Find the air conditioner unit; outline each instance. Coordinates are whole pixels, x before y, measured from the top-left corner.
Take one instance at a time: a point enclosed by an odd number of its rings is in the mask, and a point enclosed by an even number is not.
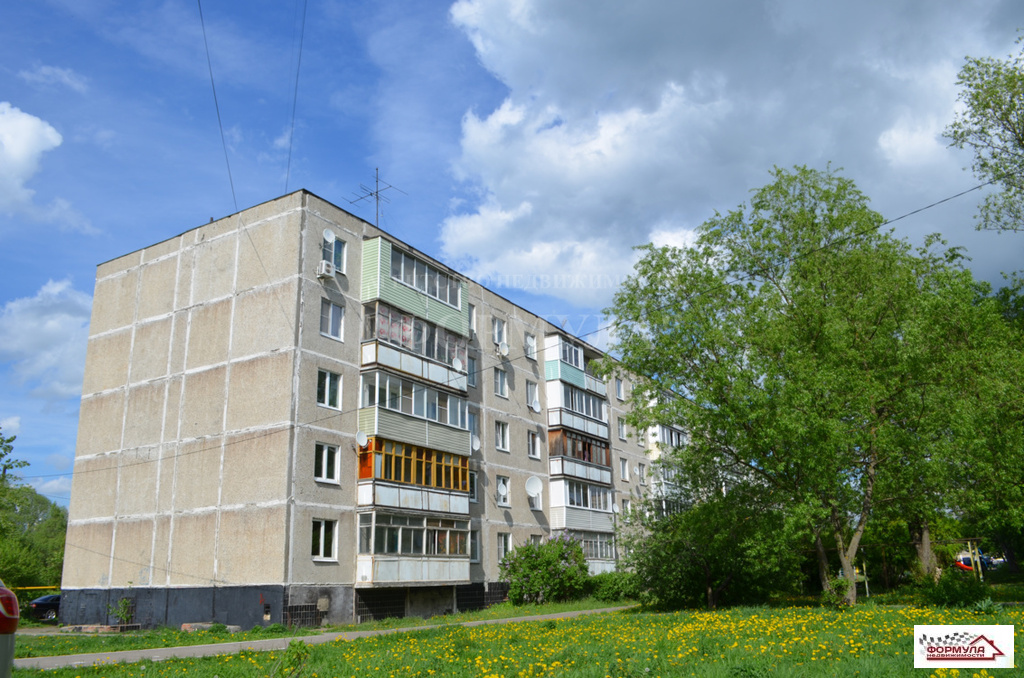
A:
[[[324,260],[319,262],[316,274],[318,278],[325,278],[334,277],[336,271],[333,263],[329,261]]]

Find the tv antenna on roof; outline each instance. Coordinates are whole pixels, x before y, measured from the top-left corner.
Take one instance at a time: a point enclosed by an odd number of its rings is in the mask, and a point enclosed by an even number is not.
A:
[[[391,202],[382,192],[393,189],[405,195],[409,194],[386,182],[382,184],[379,174],[379,168],[375,168],[375,188],[371,188],[363,184],[358,185],[361,193],[356,195],[355,199],[349,201],[350,204],[355,204],[364,200],[371,198],[375,199],[376,215],[374,225],[379,228],[379,221],[382,202],[386,203]]]

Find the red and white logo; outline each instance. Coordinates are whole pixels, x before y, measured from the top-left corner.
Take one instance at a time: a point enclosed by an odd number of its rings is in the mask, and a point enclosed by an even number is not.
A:
[[[929,625],[915,625],[915,668],[942,667],[950,668],[959,667],[987,666],[993,668],[1013,667],[1013,639],[1014,627],[1009,625],[944,626]]]

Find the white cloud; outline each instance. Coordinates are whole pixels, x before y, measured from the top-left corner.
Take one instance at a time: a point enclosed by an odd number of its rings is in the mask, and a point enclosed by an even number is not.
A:
[[[70,69],[44,65],[40,65],[31,71],[23,70],[18,73],[18,77],[30,84],[44,86],[61,85],[82,94],[88,90],[87,79]]]
[[[58,500],[69,498],[72,484],[72,480],[70,476],[62,476],[57,478],[53,478],[42,482],[38,481],[30,483],[37,492],[61,504],[65,503]]]
[[[64,199],[56,198],[49,205],[39,206],[34,203],[35,191],[25,185],[37,173],[43,154],[60,146],[63,141],[62,136],[48,123],[13,106],[8,102],[0,102],[0,213],[26,216],[37,222],[55,223],[64,228],[89,233],[95,231],[87,219],[80,214]]]
[[[11,416],[0,419],[0,429],[5,436],[16,435],[20,432],[21,416]]]
[[[461,151],[452,168],[468,190],[442,226],[440,251],[453,264],[482,280],[511,281],[553,273],[602,275],[613,280],[631,268],[634,246],[646,242],[686,245],[694,226],[749,199],[749,190],[767,183],[772,166],[837,167],[873,194],[881,210],[893,202],[904,210],[908,182],[948,195],[962,190],[961,159],[948,151],[940,133],[953,114],[956,72],[963,55],[997,42],[987,12],[946,2],[940,10],[925,2],[891,3],[869,1],[841,6],[812,3],[738,3],[730,5],[600,0],[582,6],[533,0],[460,0],[451,7],[450,19],[470,39],[482,64],[508,89],[503,101],[489,111],[468,111],[463,119]],[[613,291],[599,285],[588,290],[555,285],[549,293],[590,308],[606,305]],[[908,37],[904,27],[911,22],[921,29]]]
[[[92,300],[90,296],[73,288],[68,280],[58,282],[47,281],[34,297],[17,299],[7,302],[0,313],[0,361],[12,363],[14,375],[23,383],[29,386],[30,395],[49,401],[55,401],[80,397]]]

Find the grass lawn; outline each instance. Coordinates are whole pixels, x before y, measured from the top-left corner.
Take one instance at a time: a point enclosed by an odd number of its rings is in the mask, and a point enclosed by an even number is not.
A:
[[[423,619],[418,617],[393,618],[356,625],[332,626],[312,628],[289,629],[280,625],[232,634],[225,631],[207,631],[185,632],[169,628],[121,633],[79,634],[16,635],[15,658],[107,652],[179,646],[239,642],[271,638],[314,635],[329,632],[408,628],[420,626],[446,625],[473,621],[511,618],[614,607],[622,604],[586,599],[567,603],[556,603],[518,608],[508,603],[498,604],[482,610]],[[40,627],[39,623],[23,624],[27,627]]]
[[[291,662],[281,653],[244,653],[206,658],[47,671],[48,678],[104,676],[108,677],[203,676],[226,678],[270,675],[311,678],[342,676],[470,676],[481,678],[504,676],[700,676],[704,677],[817,676],[951,676],[1001,675],[972,670],[927,673],[913,670],[913,624],[1015,624],[1017,631],[1014,644],[1020,649],[1024,623],[1024,609],[1010,608],[993,615],[976,615],[968,611],[929,608],[862,605],[852,610],[832,611],[820,608],[740,608],[711,612],[650,613],[635,611],[601,614],[556,621],[515,622],[467,628],[451,626],[292,649],[309,655],[305,662]],[[18,678],[33,676],[38,672],[19,669]]]

